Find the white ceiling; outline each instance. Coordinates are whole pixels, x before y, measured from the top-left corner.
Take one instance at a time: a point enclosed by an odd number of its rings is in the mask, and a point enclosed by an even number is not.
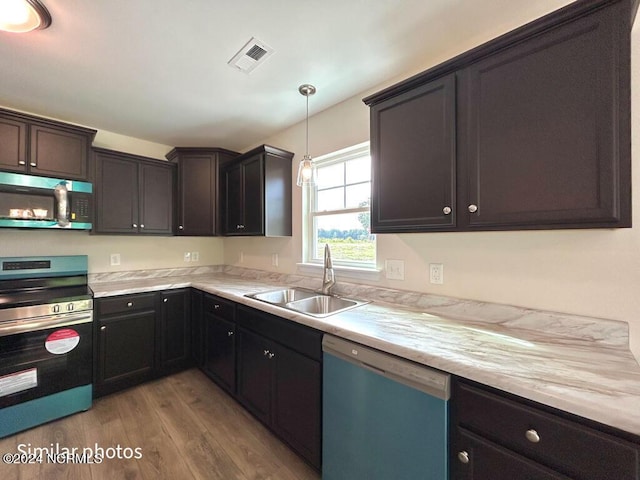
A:
[[[43,0],[54,19],[50,28],[25,35],[0,33],[0,105],[172,146],[219,146],[239,151],[305,118],[305,99],[296,90],[301,83],[313,83],[319,92],[309,100],[311,115],[406,72],[418,71],[460,51],[460,45],[472,46],[570,2],[564,0],[226,0]],[[275,49],[275,53],[249,75],[232,69],[226,63],[253,36]]]

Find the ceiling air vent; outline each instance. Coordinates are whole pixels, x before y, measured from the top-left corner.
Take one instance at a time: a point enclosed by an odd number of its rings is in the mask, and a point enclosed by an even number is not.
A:
[[[249,73],[268,58],[274,51],[271,47],[253,37],[234,55],[234,57],[227,63],[232,67],[237,69],[245,73]]]

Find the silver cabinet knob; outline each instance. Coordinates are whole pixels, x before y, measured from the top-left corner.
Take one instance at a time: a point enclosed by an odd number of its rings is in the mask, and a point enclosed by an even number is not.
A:
[[[452,210],[451,207],[447,206],[446,205],[443,209],[443,213],[446,215],[447,215],[451,214]]]
[[[530,429],[526,431],[525,436],[529,441],[533,443],[537,443],[540,442],[540,437],[536,430],[532,429]]]
[[[37,167],[37,164],[34,162],[30,162],[30,166],[33,167]]]
[[[478,208],[477,205],[473,204],[470,204],[468,207],[468,209],[469,213],[473,213],[477,212]]]
[[[100,329],[102,331],[106,330],[106,326],[101,326]]]
[[[219,304],[215,304],[214,306],[214,310],[215,308],[216,310],[220,308],[220,305]]]
[[[460,462],[464,464],[468,464],[469,462],[470,461],[468,452],[464,451],[460,451],[459,453],[458,451],[457,457]]]
[[[229,338],[230,337],[235,333],[233,331],[228,331],[227,333]]]
[[[178,228],[179,230],[183,230],[185,228],[181,225],[179,225]]]
[[[270,353],[269,350],[264,350],[263,355],[266,356]]]
[[[133,306],[133,302],[128,302],[127,304],[127,308],[128,306],[129,308]]]
[[[168,301],[168,298],[164,298],[163,301],[165,303],[169,302]]]
[[[132,226],[133,228],[137,228],[139,226],[135,223],[133,223]]]
[[[143,223],[142,225],[141,223],[140,228],[144,229],[145,227]]]
[[[273,359],[275,357],[275,353],[271,353],[271,352],[267,355],[269,359]]]
[[[23,160],[21,160],[17,163],[20,165],[26,165],[26,162]]]

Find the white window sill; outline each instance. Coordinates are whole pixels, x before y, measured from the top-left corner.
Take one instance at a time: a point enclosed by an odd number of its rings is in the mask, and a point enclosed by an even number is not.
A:
[[[380,278],[381,270],[370,268],[360,268],[334,265],[334,270],[338,279],[343,278],[362,280],[378,281]],[[297,269],[299,274],[322,277],[323,272],[323,267],[321,264],[311,263],[297,263]]]

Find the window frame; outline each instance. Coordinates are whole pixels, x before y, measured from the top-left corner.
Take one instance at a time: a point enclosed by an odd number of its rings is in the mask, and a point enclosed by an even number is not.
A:
[[[316,219],[320,217],[342,214],[367,212],[371,213],[371,205],[364,207],[352,207],[343,209],[319,211],[316,210],[318,191],[317,185],[304,189],[303,196],[303,265],[322,265],[322,258],[313,258],[314,247],[317,240],[315,236],[316,232]],[[340,164],[344,164],[348,161],[365,156],[370,156],[370,142],[366,141],[313,159],[316,168]],[[375,271],[377,266],[377,239],[373,239],[376,245],[374,257],[371,261],[349,261],[333,258],[334,268],[352,270]],[[346,184],[346,177],[342,187],[372,182],[370,177],[368,181]]]

